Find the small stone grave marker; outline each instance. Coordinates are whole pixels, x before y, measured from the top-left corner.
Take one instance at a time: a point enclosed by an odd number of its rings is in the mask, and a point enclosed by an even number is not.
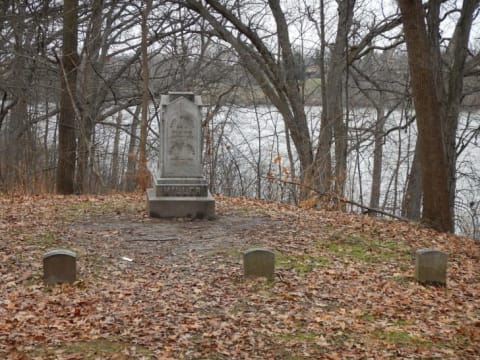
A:
[[[419,282],[423,284],[441,285],[446,286],[447,262],[448,255],[440,250],[427,248],[428,249],[421,249],[416,252],[415,263],[415,279]]]
[[[275,256],[273,252],[267,249],[259,248],[254,248],[243,252],[243,256],[244,274],[245,277],[265,277],[271,280],[274,278],[274,272]]]
[[[44,280],[46,284],[71,283],[76,280],[76,254],[75,252],[63,249],[58,249],[47,252],[43,256],[43,260]]]

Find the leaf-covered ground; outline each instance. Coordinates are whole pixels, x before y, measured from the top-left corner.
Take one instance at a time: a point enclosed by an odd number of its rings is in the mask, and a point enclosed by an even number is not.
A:
[[[362,359],[411,358],[465,359],[480,358],[480,245],[472,240],[433,232],[415,225],[358,215],[305,209],[245,199],[217,198],[217,219],[213,221],[149,219],[142,196],[113,195],[108,197],[0,196],[0,358],[23,359],[320,359]],[[446,288],[424,287],[413,280],[415,250],[425,247],[433,247],[449,252],[448,283]],[[42,254],[57,247],[76,250],[79,280],[72,285],[46,286],[42,280]],[[253,246],[269,247],[276,252],[276,276],[274,281],[243,279],[241,252]]]

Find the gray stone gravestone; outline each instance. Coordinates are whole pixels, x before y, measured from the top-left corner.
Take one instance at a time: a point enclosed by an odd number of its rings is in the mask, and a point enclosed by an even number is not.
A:
[[[209,191],[203,172],[202,148],[203,144],[202,138],[201,98],[192,93],[184,92],[171,92],[161,96],[161,112],[160,133],[161,143],[159,151],[159,161],[157,169],[153,174],[154,187],[147,190],[147,208],[150,216],[163,218],[178,217],[207,218],[215,218],[215,202]]]
[[[265,277],[268,279],[273,279],[274,277],[275,257],[273,252],[267,249],[259,248],[254,248],[243,252],[243,256],[244,274],[245,277]]]
[[[415,263],[415,279],[422,284],[429,284],[446,286],[447,269],[447,263],[448,255],[440,250],[434,249],[421,249],[416,252]]]
[[[76,253],[68,250],[60,249],[46,252],[43,256],[43,262],[44,280],[46,284],[71,283],[76,280]]]

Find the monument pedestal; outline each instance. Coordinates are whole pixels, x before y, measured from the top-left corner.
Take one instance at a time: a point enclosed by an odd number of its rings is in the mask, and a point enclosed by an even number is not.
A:
[[[207,183],[203,175],[202,152],[202,122],[200,110],[201,98],[191,93],[171,93],[167,95],[162,95],[160,104],[162,109],[160,127],[161,146],[159,150],[159,157],[158,172],[154,174],[154,188],[147,189],[147,209],[150,216],[163,218],[182,217],[214,219],[215,215],[215,201],[208,189]]]
[[[151,217],[167,218],[178,217],[185,217],[203,219],[213,219],[215,216],[215,201],[213,197],[209,192],[205,197],[191,196],[156,196],[154,189],[147,189],[147,211]]]

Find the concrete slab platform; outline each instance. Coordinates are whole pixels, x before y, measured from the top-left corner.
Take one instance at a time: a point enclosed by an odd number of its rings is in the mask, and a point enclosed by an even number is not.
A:
[[[147,189],[146,195],[147,197],[147,211],[151,217],[164,218],[186,217],[211,220],[215,218],[215,201],[213,197],[210,193],[204,197],[174,197],[170,196],[166,197],[157,197],[155,194],[155,188]]]

